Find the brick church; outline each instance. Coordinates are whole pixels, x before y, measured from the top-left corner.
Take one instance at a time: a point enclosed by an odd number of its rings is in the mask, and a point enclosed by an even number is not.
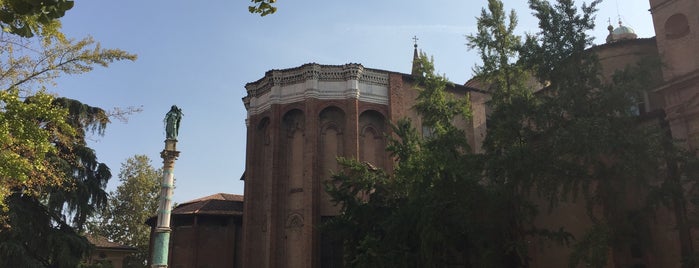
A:
[[[391,169],[391,159],[385,150],[388,122],[408,117],[419,124],[420,119],[412,108],[417,95],[412,75],[367,68],[359,64],[333,65],[307,64],[296,68],[270,71],[261,79],[246,86],[248,94],[243,100],[248,112],[248,135],[245,183],[245,203],[243,225],[243,262],[245,267],[325,267],[321,261],[334,258],[322,255],[323,236],[316,227],[326,217],[337,215],[339,209],[332,205],[328,195],[323,190],[323,183],[330,178],[330,170],[337,170],[336,156],[356,158],[383,169]],[[474,145],[480,144],[485,134],[485,112],[483,102],[487,94],[480,90],[463,86],[454,86],[448,90],[455,94],[472,100],[474,118],[463,125]]]
[[[207,214],[205,223],[214,223],[221,228],[207,228],[195,225],[194,220],[179,220],[185,225],[174,224],[171,242],[171,261],[174,267],[201,267],[201,260],[225,256],[229,267],[337,267],[341,254],[316,227],[327,218],[338,214],[338,208],[334,206],[323,189],[324,182],[330,178],[330,171],[338,168],[336,156],[356,158],[383,169],[392,169],[393,162],[385,150],[385,135],[390,129],[388,123],[408,116],[420,130],[420,118],[412,108],[417,95],[413,75],[364,67],[360,64],[330,65],[306,64],[295,68],[267,71],[262,78],[245,86],[248,95],[242,99],[247,111],[247,140],[244,203],[240,198],[222,197],[218,199],[242,203],[242,220],[239,205],[229,205],[237,210],[230,213],[216,212],[230,220],[214,220]],[[644,58],[657,58],[663,65],[657,69],[658,87],[648,91],[639,105],[639,114],[653,113],[662,114],[674,137],[685,142],[688,149],[699,149],[699,11],[699,0],[649,0],[656,36],[651,38],[637,38],[632,29],[620,24],[616,27],[610,26],[606,43],[590,48],[599,57],[604,73],[609,75]],[[650,227],[654,248],[652,253],[634,260],[640,267],[680,267],[680,241],[672,212],[660,210],[658,214],[659,221]],[[466,132],[472,149],[478,153],[487,131],[486,125],[488,90],[473,79],[463,85],[453,85],[447,90],[455,95],[470,99],[473,118],[458,123]],[[583,204],[568,203],[560,206],[548,215],[541,215],[535,220],[537,225],[554,227],[565,226],[576,237],[590,225]],[[566,267],[569,249],[532,244],[532,267]],[[220,246],[210,247],[198,242],[207,258],[194,256],[178,261],[172,259],[179,254],[177,243],[188,243],[176,237],[184,232],[194,232]],[[225,267],[209,262],[207,267]],[[209,232],[222,232],[227,235],[205,234]],[[226,238],[225,243],[212,241]]]

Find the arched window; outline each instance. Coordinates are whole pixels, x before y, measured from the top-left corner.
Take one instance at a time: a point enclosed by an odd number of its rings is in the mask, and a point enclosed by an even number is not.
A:
[[[382,114],[376,111],[370,110],[362,113],[359,118],[359,153],[360,161],[366,161],[379,168],[385,168],[384,163],[387,157],[386,151],[385,130],[385,120]]]
[[[304,168],[304,135],[305,121],[303,112],[299,110],[291,110],[284,115],[283,120],[283,130],[285,134],[286,141],[284,143],[285,149],[286,175],[288,188],[290,195],[290,199],[286,202],[289,209],[302,209],[302,194],[291,195],[295,193],[303,192]]]
[[[664,26],[665,30],[665,34],[667,39],[675,39],[683,37],[689,34],[690,30],[687,18],[684,14],[678,13],[669,17],[666,21]]]
[[[339,209],[333,204],[329,195],[324,190],[324,184],[331,179],[331,174],[338,171],[337,156],[344,156],[344,140],[343,135],[345,123],[345,115],[343,111],[336,107],[328,107],[319,114],[320,123],[319,150],[319,168],[321,196],[320,207],[320,212],[321,216],[331,216],[339,214]]]
[[[305,163],[304,158],[304,153],[305,141],[304,137],[305,129],[305,121],[304,112],[298,109],[294,109],[284,114],[282,121],[282,131],[285,132],[283,145],[284,147],[285,174],[282,178],[286,177],[286,188],[284,194],[285,198],[280,200],[280,204],[274,204],[285,208],[282,215],[287,215],[284,228],[283,235],[285,239],[283,253],[285,255],[286,263],[289,267],[302,267],[304,259],[303,242],[304,233],[303,222],[304,197],[306,192],[304,192],[304,181],[305,177],[304,170]]]

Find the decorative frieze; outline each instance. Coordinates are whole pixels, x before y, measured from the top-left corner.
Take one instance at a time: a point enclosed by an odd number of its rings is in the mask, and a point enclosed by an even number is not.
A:
[[[388,87],[389,83],[388,72],[379,70],[365,68],[360,64],[353,63],[342,65],[322,65],[311,63],[296,68],[268,71],[262,79],[245,85],[248,95],[242,99],[249,115],[258,114],[268,109],[272,104],[284,104],[296,102],[311,98],[327,100],[356,99],[366,102],[380,104],[388,104]]]

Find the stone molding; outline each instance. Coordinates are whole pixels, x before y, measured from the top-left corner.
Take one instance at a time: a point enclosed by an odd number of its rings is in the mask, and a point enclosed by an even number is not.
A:
[[[323,65],[311,63],[294,68],[268,71],[262,79],[246,84],[247,96],[242,98],[249,115],[258,114],[267,110],[274,104],[287,104],[302,101],[309,98],[327,100],[357,99],[366,102],[387,105],[388,99],[389,72],[373,69],[365,68],[360,64],[353,63],[342,65]]]

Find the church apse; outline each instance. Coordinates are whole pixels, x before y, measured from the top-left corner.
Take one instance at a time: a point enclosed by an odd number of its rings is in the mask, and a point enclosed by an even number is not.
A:
[[[246,198],[243,222],[243,240],[244,254],[242,263],[244,267],[327,267],[322,260],[339,261],[340,251],[333,249],[332,254],[321,253],[321,245],[327,246],[318,226],[324,220],[339,214],[339,206],[334,205],[324,186],[340,167],[336,160],[338,156],[358,159],[382,168],[386,166],[385,137],[389,99],[389,72],[366,68],[358,64],[334,65],[307,64],[295,68],[269,71],[260,79],[246,85],[248,95],[242,99],[248,113],[248,146],[245,177],[245,192]]]

